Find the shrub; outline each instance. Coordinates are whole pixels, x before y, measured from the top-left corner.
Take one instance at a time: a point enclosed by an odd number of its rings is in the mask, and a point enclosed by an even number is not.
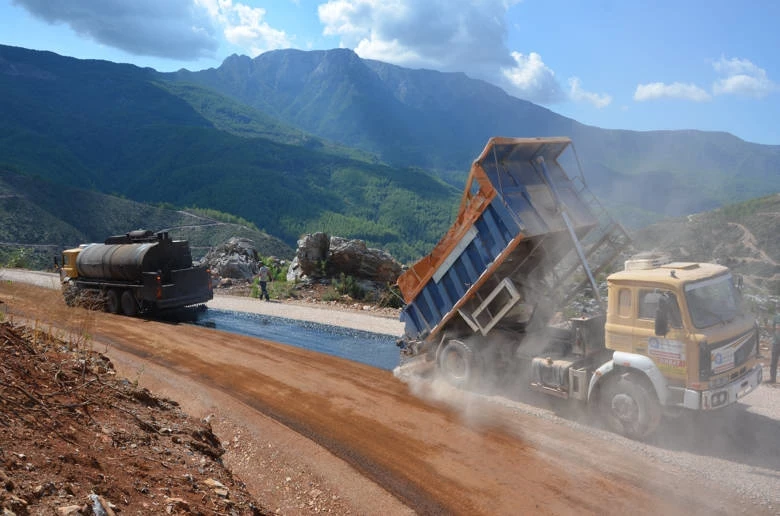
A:
[[[32,251],[30,249],[20,248],[15,251],[9,256],[5,266],[8,268],[19,268],[28,269],[30,268]]]
[[[333,286],[337,292],[343,295],[348,295],[352,298],[358,300],[363,299],[366,293],[362,286],[352,276],[346,275],[342,272],[339,278],[333,280]]]
[[[334,301],[340,299],[341,295],[334,286],[330,285],[321,295],[321,300],[327,302]]]
[[[402,308],[405,304],[399,288],[395,285],[392,285],[380,292],[377,302],[377,305],[381,307],[394,308]]]
[[[287,299],[295,296],[293,294],[295,284],[294,282],[288,282],[283,280],[279,281],[276,280],[268,284],[268,289],[270,297],[277,299]]]
[[[280,275],[271,275],[275,279],[267,283],[267,288],[270,298],[279,299],[286,299],[294,297],[295,282],[288,282],[283,279],[279,280]],[[254,279],[251,286],[250,297],[255,298],[259,298],[260,293],[259,280]]]

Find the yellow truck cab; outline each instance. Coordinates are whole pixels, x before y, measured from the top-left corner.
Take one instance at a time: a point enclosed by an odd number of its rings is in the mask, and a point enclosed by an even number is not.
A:
[[[60,269],[60,277],[63,282],[69,279],[76,279],[78,276],[78,271],[76,263],[78,256],[81,251],[81,248],[66,249],[62,253],[62,265]]]
[[[608,305],[605,329],[605,347],[614,351],[612,363],[601,367],[593,377],[596,381],[614,367],[642,370],[651,382],[661,405],[698,410],[709,410],[729,405],[755,389],[761,381],[762,369],[757,359],[758,347],[758,332],[755,320],[742,311],[739,293],[728,268],[717,264],[684,262],[656,263],[651,260],[626,261],[625,270],[608,276]]]

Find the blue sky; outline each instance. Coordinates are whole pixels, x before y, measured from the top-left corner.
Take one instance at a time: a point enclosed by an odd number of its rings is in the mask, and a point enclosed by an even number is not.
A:
[[[216,67],[231,53],[254,55],[277,48],[322,49],[349,47],[361,56],[407,67],[462,72],[498,85],[510,93],[587,124],[607,128],[641,130],[686,129],[725,131],[751,142],[780,145],[780,1],[659,0],[305,0],[0,0],[0,43],[56,52],[63,55],[133,63],[163,71]]]

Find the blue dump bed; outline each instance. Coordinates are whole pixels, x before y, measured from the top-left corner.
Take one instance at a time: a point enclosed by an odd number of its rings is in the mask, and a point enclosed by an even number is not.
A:
[[[483,152],[472,165],[456,221],[431,253],[416,263],[398,279],[398,284],[406,303],[401,315],[406,339],[431,340],[449,330],[461,334],[464,329],[485,334],[502,319],[516,319],[519,325],[528,320],[529,298],[534,298],[534,304],[544,300],[546,294],[541,283],[552,270],[598,222],[575,185],[559,163],[559,157],[572,144],[568,138],[497,138],[490,139]]]

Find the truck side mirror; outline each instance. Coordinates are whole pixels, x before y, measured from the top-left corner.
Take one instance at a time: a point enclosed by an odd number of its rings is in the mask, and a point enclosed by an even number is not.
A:
[[[667,302],[662,297],[659,301],[655,319],[655,336],[665,336],[669,331],[669,307]]]

